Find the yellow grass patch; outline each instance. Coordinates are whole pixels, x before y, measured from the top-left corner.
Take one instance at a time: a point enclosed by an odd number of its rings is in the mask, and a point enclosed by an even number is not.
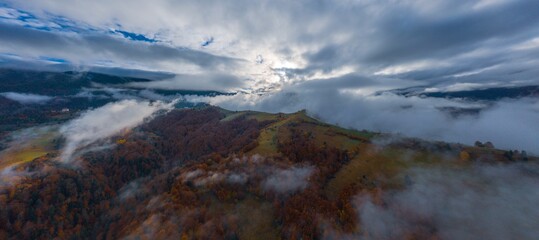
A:
[[[48,153],[55,151],[53,145],[53,140],[58,134],[55,129],[51,129],[40,134],[34,138],[17,146],[13,146],[0,152],[0,170],[6,167],[22,164],[33,160],[40,157],[44,156]]]

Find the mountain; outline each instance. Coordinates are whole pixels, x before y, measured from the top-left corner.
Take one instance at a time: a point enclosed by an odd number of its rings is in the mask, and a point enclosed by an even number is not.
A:
[[[494,101],[506,98],[515,99],[527,97],[539,97],[539,86],[521,86],[517,87],[497,87],[482,89],[467,90],[457,91],[426,91],[417,88],[403,89],[392,90],[393,93],[405,96],[419,96],[424,97],[445,98],[449,98],[451,99],[456,98],[474,101]]]
[[[58,96],[67,95],[75,95],[83,88],[92,88],[94,83],[101,84],[123,84],[131,82],[146,82],[151,81],[146,79],[115,76],[89,72],[75,72],[71,71],[65,72],[48,72],[10,69],[0,69],[0,86],[3,92],[17,92],[30,93],[44,95]]]
[[[38,124],[49,124],[60,123],[75,117],[82,111],[103,106],[108,103],[122,99],[140,99],[159,100],[177,98],[188,95],[207,96],[213,96],[229,94],[234,94],[214,91],[188,90],[151,90],[135,87],[130,87],[129,83],[141,83],[153,81],[149,79],[118,76],[92,72],[76,72],[72,71],[60,72],[50,72],[15,69],[0,69],[0,137],[12,131],[34,126]],[[186,108],[196,105],[182,100],[179,104]]]
[[[516,169],[532,176],[538,159],[521,151],[506,151],[495,149],[491,143],[478,143],[474,146],[406,138],[380,133],[350,130],[327,124],[310,117],[303,111],[290,114],[274,114],[250,111],[236,112],[208,106],[189,109],[176,109],[156,117],[136,128],[95,144],[74,162],[67,163],[56,160],[63,143],[57,128],[52,127],[32,132],[38,135],[33,142],[2,152],[0,190],[0,239],[282,239],[328,239],[351,238],[438,239],[447,232],[444,226],[456,223],[446,221],[440,224],[438,210],[428,210],[429,201],[441,201],[449,212],[457,206],[467,206],[465,202],[444,202],[444,190],[459,196],[473,197],[477,188],[486,190],[484,201],[489,199],[489,186],[498,186],[498,176],[512,172],[504,167],[520,166]],[[437,199],[418,197],[406,202],[392,200],[395,195],[416,193],[415,189],[420,189],[419,193],[437,192]],[[454,211],[448,219],[467,220],[467,211]],[[454,178],[431,176],[443,168],[454,174]],[[477,182],[469,176],[483,177]],[[464,179],[456,183],[448,179]],[[377,213],[375,218],[370,217],[373,211]],[[520,209],[517,201],[513,207]]]
[[[142,78],[128,77],[104,74],[95,72],[77,72],[73,71],[59,72],[53,72],[35,71],[15,69],[0,69],[0,88],[2,92],[18,92],[54,96],[63,96],[76,95],[85,88],[98,88],[102,87],[134,89],[142,89],[125,85],[129,83],[134,83],[149,82],[153,80]],[[180,94],[183,95],[213,95],[228,94],[223,92],[213,91],[187,90],[158,90],[161,94],[170,95]]]

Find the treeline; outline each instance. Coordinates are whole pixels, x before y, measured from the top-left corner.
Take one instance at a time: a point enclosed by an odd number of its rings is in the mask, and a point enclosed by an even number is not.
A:
[[[52,239],[57,237],[61,239],[118,239],[120,233],[126,232],[124,228],[133,218],[138,210],[144,209],[149,200],[163,192],[169,191],[174,181],[170,174],[174,174],[175,166],[205,158],[213,153],[225,157],[232,153],[246,150],[246,146],[256,146],[253,142],[257,138],[260,125],[257,121],[240,118],[225,122],[219,121],[225,116],[213,107],[200,110],[176,110],[141,127],[129,135],[126,142],[111,150],[84,154],[80,168],[62,165],[46,158],[25,165],[26,171],[38,173],[14,186],[8,188],[0,193],[0,235],[0,239]],[[140,179],[148,176],[156,186],[149,189],[148,193],[138,195],[137,200],[129,204],[119,200],[120,190],[135,179]]]
[[[211,107],[203,110],[181,111],[174,111],[162,117],[155,119],[142,128],[144,131],[153,132],[159,136],[154,142],[154,146],[167,157],[175,159],[183,159],[196,160],[199,158],[212,153],[216,153],[224,157],[230,153],[241,152],[246,152],[256,146],[259,130],[269,122],[259,122],[253,119],[239,118],[229,121],[220,121],[226,116],[219,109]]]
[[[317,239],[324,235],[328,229],[338,229],[342,231],[347,232],[354,230],[356,225],[356,214],[350,202],[353,195],[344,193],[336,199],[329,199],[325,194],[323,188],[326,184],[343,165],[349,161],[349,157],[348,152],[325,144],[321,146],[315,143],[311,132],[305,131],[292,122],[287,128],[290,137],[284,141],[278,143],[278,148],[281,153],[295,163],[308,163],[316,166],[317,171],[310,177],[310,184],[308,188],[286,199],[278,198],[274,198],[274,206],[276,210],[276,218],[280,225],[282,225],[281,237],[285,239]]]
[[[81,97],[70,97],[62,98],[58,97],[51,100],[44,104],[21,104],[1,96],[0,97],[0,133],[4,132],[5,133],[24,128],[32,127],[38,125],[60,123],[76,117],[80,111],[99,107],[108,103],[113,99],[100,99],[98,98],[92,99]],[[67,109],[70,111],[62,112],[63,109]]]

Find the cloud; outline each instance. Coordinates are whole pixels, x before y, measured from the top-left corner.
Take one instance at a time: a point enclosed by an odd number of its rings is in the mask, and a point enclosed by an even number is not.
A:
[[[245,184],[248,180],[248,178],[250,177],[245,174],[240,174],[232,173],[234,174],[230,174],[227,178],[227,182],[234,184],[238,184],[241,185]]]
[[[169,72],[155,71],[148,71],[136,69],[101,66],[87,66],[73,65],[68,62],[51,61],[47,59],[22,57],[14,55],[4,54],[0,54],[0,68],[12,69],[16,69],[36,71],[64,72],[68,71],[81,72],[93,72],[111,75],[115,76],[119,76],[157,80],[169,79],[175,76],[175,74]]]
[[[89,145],[97,141],[117,134],[124,130],[132,128],[136,126],[152,115],[160,110],[169,109],[171,105],[160,102],[154,102],[130,100],[124,100],[108,104],[99,108],[85,112],[80,117],[69,122],[60,128],[61,134],[67,139],[61,153],[60,160],[64,162],[68,162],[72,161],[74,155],[78,149]]]
[[[246,187],[251,186],[258,188],[259,186],[262,190],[282,194],[291,194],[304,189],[309,186],[309,178],[316,168],[310,166],[306,166],[294,165],[290,162],[283,162],[256,154],[251,156],[233,157],[230,162],[219,165],[215,165],[209,169],[201,169],[199,165],[195,168],[185,168],[180,177],[183,183],[189,182],[194,184],[197,187],[205,187],[217,184],[242,185]]]
[[[272,173],[261,183],[262,187],[267,191],[274,191],[278,193],[293,193],[297,191],[305,189],[308,185],[308,179],[314,170],[313,167],[292,167],[287,169],[274,169]]]
[[[0,193],[12,186],[22,181],[26,178],[32,175],[32,173],[27,171],[23,169],[18,169],[14,166],[9,166],[2,169],[0,169]]]
[[[207,71],[214,69],[234,68],[239,60],[231,58],[213,55],[208,53],[187,48],[180,48],[162,44],[134,41],[97,32],[82,33],[78,34],[70,32],[44,31],[0,22],[0,41],[2,45],[0,52],[16,54],[27,57],[50,56],[57,58],[67,59],[71,62],[81,65],[94,65],[100,62],[115,62],[118,67],[140,66],[145,65],[141,70],[147,70],[153,67],[162,70],[170,70],[177,69],[181,64],[184,69],[194,69],[203,68]]]
[[[143,182],[148,179],[140,178],[127,183],[118,190],[118,198],[120,201],[124,201],[135,196],[140,192],[142,191],[142,187],[141,186]]]
[[[499,70],[476,74],[475,82],[508,81],[525,78],[536,83],[534,71],[539,55],[534,41],[539,35],[537,10],[539,3],[532,1],[490,1],[481,0],[437,1],[414,0],[398,1],[391,0],[375,1],[328,0],[291,2],[283,0],[272,1],[266,0],[254,2],[245,0],[226,2],[212,0],[204,2],[158,0],[151,3],[139,0],[130,2],[130,8],[124,8],[124,2],[99,0],[90,2],[71,2],[62,0],[53,2],[29,1],[7,1],[6,15],[20,14],[19,9],[41,21],[56,23],[59,15],[89,30],[70,35],[71,27],[61,29],[64,33],[36,33],[37,30],[15,29],[6,25],[3,36],[6,43],[30,44],[28,36],[47,35],[35,39],[42,39],[46,46],[52,42],[60,42],[67,46],[75,45],[81,49],[68,48],[70,52],[77,52],[77,56],[98,56],[102,59],[110,59],[117,65],[125,64],[147,69],[183,70],[188,62],[201,67],[196,70],[208,71],[202,68],[224,65],[223,70],[229,69],[227,63],[239,58],[244,60],[233,74],[254,79],[266,88],[282,80],[281,71],[287,72],[286,81],[301,80],[315,75],[345,70],[349,73],[366,76],[385,72],[403,80],[423,80],[427,84],[458,80],[450,76],[458,76],[496,65]],[[156,44],[117,39],[101,34],[117,28],[156,40]],[[16,49],[18,54],[37,47],[11,48]],[[49,53],[55,51],[60,55],[69,55],[56,46]],[[264,59],[259,65],[255,59]],[[182,51],[182,46],[192,50]],[[400,69],[392,72],[387,69]]]
[[[311,87],[308,82],[304,85],[299,85],[289,90],[285,90],[277,93],[259,96],[255,96],[248,94],[238,94],[234,96],[219,96],[211,98],[187,98],[193,101],[202,101],[221,106],[228,109],[239,110],[251,109],[270,112],[293,112],[306,109],[308,114],[327,122],[350,128],[402,134],[412,137],[418,137],[433,140],[440,140],[473,144],[476,140],[493,142],[495,146],[504,149],[522,149],[536,154],[539,153],[539,146],[535,140],[539,134],[539,127],[532,119],[539,119],[539,99],[520,99],[512,100],[508,99],[489,104],[437,98],[406,97],[388,93],[374,95],[362,88],[356,89],[344,89]],[[480,109],[479,115],[463,115],[456,117],[441,109],[445,108],[460,109]]]
[[[161,101],[165,102],[178,101],[183,100],[182,95],[178,93],[174,94],[160,94],[150,89],[144,89],[118,88],[110,87],[98,85],[96,83],[95,88],[83,88],[80,92],[76,94],[71,96],[72,97],[80,98],[97,99],[105,99],[128,100],[140,100]]]
[[[473,11],[461,10],[451,16],[443,16],[429,19],[432,21],[427,21],[428,16],[423,16],[416,14],[409,15],[405,14],[388,16],[380,23],[384,30],[379,33],[381,41],[376,43],[372,52],[368,58],[375,61],[394,61],[423,58],[443,57],[472,50],[480,46],[476,44],[489,45],[484,42],[499,37],[501,32],[507,35],[498,44],[505,44],[502,42],[520,38],[522,34],[529,35],[531,26],[527,24],[531,21],[536,21],[538,17],[530,7],[538,7],[537,3],[527,2],[527,3],[515,1],[489,8]],[[521,18],[510,21],[514,16],[510,13],[522,12]]]
[[[485,89],[491,87],[496,87],[496,84],[488,84],[468,83],[456,83],[448,86],[440,87],[441,88],[436,87],[432,88],[427,88],[426,87],[425,92],[452,92],[465,91],[476,90]]]
[[[5,93],[0,93],[0,96],[2,96],[8,99],[18,102],[22,104],[42,104],[47,102],[53,99],[52,97],[48,96],[41,95],[35,94],[22,93],[12,92],[3,92]]]
[[[42,168],[28,167],[23,164],[28,162],[21,158],[27,158],[31,156],[23,154],[30,150],[48,150],[47,146],[51,144],[52,139],[56,138],[57,136],[58,125],[50,125],[48,126],[43,126],[27,128],[11,132],[5,136],[0,141],[0,157],[3,166],[0,169],[0,192],[24,180],[46,172],[48,168],[46,167]]]
[[[123,2],[114,0],[100,0],[74,3],[62,0],[53,2],[31,1],[6,1],[6,7],[16,10],[5,10],[4,15],[30,14],[40,21],[56,23],[59,15],[74,23],[60,30],[38,30],[8,21],[0,21],[0,51],[37,58],[45,56],[70,60],[75,64],[103,64],[110,67],[165,71],[179,74],[175,78],[137,84],[143,88],[170,89],[183,88],[201,90],[240,91],[249,93],[203,100],[228,108],[291,112],[306,108],[311,115],[348,127],[388,132],[399,132],[410,136],[449,141],[460,141],[470,144],[477,140],[494,142],[498,147],[524,149],[539,153],[535,139],[539,130],[529,119],[537,119],[537,101],[532,99],[505,100],[491,105],[440,99],[395,96],[391,94],[373,95],[377,91],[416,86],[433,89],[460,89],[473,87],[537,85],[539,54],[538,1],[525,1],[445,0],[441,1],[411,0],[354,1],[348,0],[295,1],[275,0],[225,2],[212,0],[201,2],[158,0],[150,2],[135,0],[126,9]],[[454,118],[439,109],[444,107],[468,108],[484,108],[479,115]],[[133,41],[110,33],[110,28],[137,34],[157,42]],[[201,46],[209,37],[215,40],[209,45]],[[85,27],[84,31],[74,30],[73,25]]]
[[[49,125],[47,126],[40,126],[21,129],[22,130],[13,131],[8,134],[0,140],[0,144],[2,151],[0,151],[0,157],[5,151],[19,150],[29,146],[33,144],[41,138],[48,136],[48,137],[55,136],[58,126],[56,125]]]
[[[209,90],[226,92],[227,91],[237,90],[245,86],[245,82],[233,75],[225,74],[198,74],[194,75],[188,74],[179,74],[174,77],[169,79],[147,82],[133,82],[126,85],[130,87],[173,90]]]
[[[414,169],[407,173],[412,179],[413,184],[403,190],[384,194],[382,198],[384,206],[374,203],[369,197],[359,196],[356,201],[362,230],[366,239],[391,239],[400,238],[409,234],[411,229],[425,238],[434,233],[442,239],[537,239],[539,235],[534,219],[539,219],[539,211],[535,206],[539,198],[539,193],[536,186],[539,182],[539,167],[534,164],[518,164],[499,166],[475,166],[470,169]]]

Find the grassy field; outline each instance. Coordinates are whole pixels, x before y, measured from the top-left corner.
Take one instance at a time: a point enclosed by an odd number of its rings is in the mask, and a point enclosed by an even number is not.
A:
[[[294,119],[295,114],[276,114],[258,113],[250,114],[248,117],[255,119],[259,121],[277,121],[265,127],[260,133],[258,140],[258,146],[254,149],[247,153],[253,155],[258,154],[266,156],[273,156],[278,154],[277,145],[278,134],[280,127]]]
[[[15,143],[11,146],[0,153],[0,170],[10,166],[14,166],[28,162],[52,152],[56,151],[53,145],[53,141],[58,135],[56,128],[43,128],[35,131],[33,136],[21,143]]]

